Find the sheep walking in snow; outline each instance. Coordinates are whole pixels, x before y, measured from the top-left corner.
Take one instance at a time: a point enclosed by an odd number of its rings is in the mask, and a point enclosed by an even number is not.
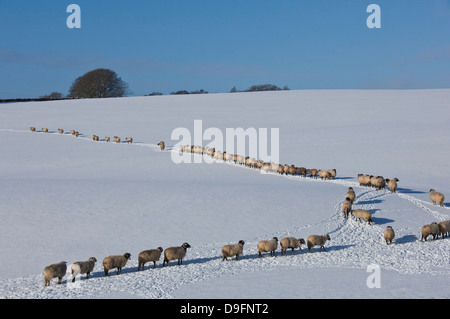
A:
[[[385,188],[386,184],[386,180],[381,176],[371,177],[371,185],[377,189],[377,190],[381,190]]]
[[[392,242],[395,237],[395,233],[391,226],[387,226],[384,232],[384,238],[386,242],[387,245],[392,244]]]
[[[76,276],[79,274],[86,274],[86,279],[88,279],[90,274],[93,270],[97,261],[95,257],[91,257],[88,261],[79,261],[72,264],[71,268],[72,278],[72,282],[75,282]]]
[[[326,235],[312,235],[308,236],[307,241],[307,243],[308,251],[311,252],[311,248],[315,246],[320,246],[320,250],[326,251],[324,246],[327,240],[331,240],[329,235],[328,234]]]
[[[132,143],[133,142],[133,138],[131,137],[126,137],[125,140],[127,143]]]
[[[346,197],[346,198],[343,204],[342,205],[342,211],[346,219],[348,219],[348,216],[352,209],[352,202],[349,197]]]
[[[242,240],[241,240],[236,244],[224,245],[222,248],[222,261],[227,260],[228,257],[233,258],[231,257],[236,256],[236,260],[239,260],[239,256],[243,254],[243,249],[245,242]]]
[[[160,148],[161,151],[165,149],[165,145],[164,141],[160,141],[157,145],[161,147]]]
[[[64,130],[60,128],[58,128],[58,132],[61,134],[65,133],[64,132]]]
[[[323,180],[323,179],[327,180],[325,179],[331,179],[331,173],[327,171],[321,170],[319,170],[318,173],[319,177]]]
[[[434,205],[439,204],[442,208],[444,205],[444,196],[442,193],[438,192],[437,193],[434,189],[430,189],[429,194],[430,192],[430,198],[432,202]]]
[[[347,198],[351,201],[352,205],[356,197],[356,195],[352,187],[349,187],[347,192],[346,195],[346,200]]]
[[[110,142],[110,137],[108,136],[106,136],[105,139],[106,142]]]
[[[122,269],[126,264],[129,259],[130,259],[131,255],[130,253],[126,253],[122,256],[109,256],[104,258],[103,263],[105,276],[108,276],[108,272],[112,269],[117,268],[117,274],[121,273]]]
[[[258,242],[257,246],[258,252],[258,257],[262,257],[262,252],[270,252],[271,257],[272,256],[274,256],[277,254],[275,252],[277,248],[278,244],[278,238],[276,237],[274,237],[270,240],[263,240],[259,242]]]
[[[422,228],[422,236],[421,241],[426,241],[428,236],[432,235],[433,237],[433,239],[434,241],[439,234],[439,227],[437,223],[436,222],[432,222],[431,224],[424,225]]]
[[[42,132],[47,133],[49,132],[48,128],[42,128]]]
[[[168,265],[170,260],[176,260],[178,261],[178,265],[182,265],[182,260],[185,256],[188,248],[192,247],[187,243],[185,242],[179,247],[171,247],[167,248],[164,252],[164,255],[163,268],[166,263]]]
[[[36,128],[34,127],[30,127],[31,132],[35,132],[36,130]]]
[[[448,226],[448,221],[442,221],[438,223],[439,231],[439,236],[442,236],[442,238],[445,238],[449,231]]]
[[[336,169],[329,169],[328,172],[330,173],[330,177],[333,179],[335,179],[337,175]]]
[[[358,181],[361,187],[362,186],[370,186],[371,182],[371,178],[372,176],[365,174],[367,175],[362,174],[358,174]]]
[[[93,141],[99,141],[99,136],[95,135],[92,136]]]
[[[395,179],[386,179],[386,184],[387,182],[388,187],[392,193],[396,193],[397,186],[398,188],[397,182],[399,182],[399,179],[397,178],[393,178]]]
[[[156,262],[160,260],[161,254],[163,252],[163,248],[161,247],[156,248],[158,249],[152,249],[143,251],[139,253],[138,258],[138,272],[142,266],[142,270],[144,270],[145,263],[149,262],[153,262],[154,263],[154,267],[152,268],[156,268]]]
[[[61,261],[60,263],[56,264],[52,264],[44,268],[44,284],[45,286],[49,286],[52,279],[54,278],[58,278],[58,284],[61,284],[62,280],[62,279],[65,275],[67,270],[67,266],[65,261]]]
[[[357,222],[359,219],[360,223],[362,219],[366,220],[369,224],[369,225],[373,222],[372,218],[372,214],[370,211],[361,209],[357,209],[355,210],[351,210],[352,215],[356,218]]]
[[[281,251],[281,255],[287,255],[287,249],[290,248],[292,249],[292,256],[294,253],[294,249],[299,248],[301,251],[301,245],[304,244],[305,244],[305,240],[302,238],[297,238],[299,239],[292,237],[285,237],[280,241]]]

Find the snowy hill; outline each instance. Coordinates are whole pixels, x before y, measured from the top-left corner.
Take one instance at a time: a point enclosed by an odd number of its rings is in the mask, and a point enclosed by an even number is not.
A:
[[[4,104],[0,106],[0,233],[1,249],[0,298],[280,298],[449,298],[450,272],[450,238],[421,241],[421,226],[450,219],[450,167],[447,162],[450,157],[450,89],[437,90],[387,91],[332,90],[141,97]],[[173,163],[172,157],[179,155],[177,140],[171,140],[172,131],[185,127],[194,134],[194,120],[202,120],[203,130],[216,127],[223,132],[228,128],[279,128],[279,163],[321,169],[337,169],[337,179],[325,180],[269,173],[230,162]],[[324,253],[316,246],[309,253],[305,246],[286,256],[265,254],[258,259],[257,244],[260,240],[290,236],[306,238],[312,234],[330,234]],[[181,267],[174,261],[162,269],[162,257],[155,270],[147,263],[144,271],[137,271],[139,251],[160,247],[180,246],[185,241],[191,245]],[[353,207],[370,210],[373,215],[373,225],[342,217],[341,205],[350,186],[357,192]],[[361,173],[400,179],[397,193],[360,186],[356,176]],[[50,287],[44,287],[43,268],[62,260],[67,262],[68,272],[60,286],[54,278]],[[120,255],[131,252],[131,258],[118,276],[113,270],[107,278],[103,274],[102,259],[110,255]],[[98,261],[90,279],[78,275],[75,283],[71,283],[70,264],[94,256]],[[245,240],[244,253],[239,260],[221,261],[221,246]],[[370,265],[379,265],[380,288],[368,288]],[[444,207],[434,206],[429,199],[430,187],[446,195]],[[386,245],[382,233],[389,224],[397,233],[393,245]],[[122,143],[106,142],[104,136],[120,136]],[[167,148],[162,152],[156,144],[163,139]],[[126,136],[133,136],[133,144],[123,143]],[[80,131],[79,138],[69,134],[71,129]],[[92,134],[100,135],[100,141],[92,141]],[[41,132],[47,126],[50,133]],[[37,132],[29,131],[35,125]]]

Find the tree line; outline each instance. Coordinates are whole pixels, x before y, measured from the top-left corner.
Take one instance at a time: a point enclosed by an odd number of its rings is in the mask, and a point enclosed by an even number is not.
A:
[[[15,102],[38,101],[44,101],[70,99],[93,98],[123,97],[131,94],[128,84],[120,78],[120,76],[115,72],[109,69],[100,68],[88,72],[76,79],[72,84],[69,90],[69,94],[65,97],[59,92],[52,92],[51,94],[42,96],[38,98],[1,99],[0,102]],[[243,92],[275,91],[284,90],[290,90],[286,85],[282,88],[272,84],[262,84],[260,85],[254,85],[247,89],[248,90],[239,91],[234,87],[229,91],[230,93]],[[181,90],[169,93],[171,95],[194,94],[207,94],[209,93],[203,89],[193,91]],[[152,92],[146,96],[152,96],[163,95],[161,92]]]

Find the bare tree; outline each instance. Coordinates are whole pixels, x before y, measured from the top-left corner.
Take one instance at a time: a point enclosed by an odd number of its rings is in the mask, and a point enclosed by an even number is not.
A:
[[[114,71],[100,68],[89,72],[76,79],[70,88],[69,97],[76,98],[98,98],[117,97],[121,97],[129,94],[128,84],[121,79]]]

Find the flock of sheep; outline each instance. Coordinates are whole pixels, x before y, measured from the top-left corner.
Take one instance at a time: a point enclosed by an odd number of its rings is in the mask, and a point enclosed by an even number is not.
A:
[[[217,160],[221,160],[226,162],[230,162],[252,168],[259,169],[265,172],[271,172],[288,175],[297,175],[305,177],[308,175],[312,178],[330,179],[334,179],[337,173],[335,169],[324,170],[312,168],[313,169],[307,169],[304,167],[299,167],[292,165],[267,162],[253,158],[235,154],[231,154],[226,152],[216,151],[215,148],[204,147],[195,145],[184,145],[180,147],[180,152],[208,155]]]
[[[186,242],[178,247],[169,247],[164,250],[160,247],[153,249],[145,250],[139,253],[138,258],[138,271],[144,270],[145,264],[149,262],[153,262],[153,268],[156,268],[156,264],[161,258],[163,251],[164,255],[162,267],[168,266],[170,261],[176,260],[180,266],[187,251],[191,246]],[[116,255],[105,257],[102,262],[105,276],[108,276],[109,271],[113,269],[117,269],[117,274],[121,273],[122,269],[130,259],[131,253],[126,253],[123,255]],[[58,284],[60,284],[67,271],[67,261],[62,261],[56,264],[52,264],[44,268],[44,286],[49,286],[52,278],[58,278]],[[94,256],[85,261],[80,261],[74,262],[71,266],[72,282],[75,282],[76,276],[80,274],[86,274],[86,280],[94,269],[97,260]],[[222,261],[235,257],[239,261],[239,256],[243,254],[243,250],[245,242],[241,240],[236,244],[223,245],[222,250]],[[306,243],[303,238],[285,237],[280,241],[281,251],[281,255],[287,255],[287,249],[292,249],[292,256],[294,253],[294,249],[301,249],[301,245]],[[274,237],[270,240],[263,240],[257,243],[258,257],[262,257],[262,253],[269,252],[271,256],[275,256],[275,252],[278,247],[278,238]],[[326,241],[331,239],[329,235],[310,235],[306,242],[309,252],[311,252],[311,248],[315,246],[320,246],[320,249],[325,251],[325,246]]]
[[[299,175],[304,177],[308,175],[313,178],[332,179],[336,178],[336,169],[323,170],[317,169],[309,169],[292,165],[267,162],[244,156],[218,151],[212,148],[190,145],[180,146],[180,152],[193,153],[211,156],[215,159],[238,164],[268,172],[290,175]],[[178,247],[170,247],[165,250],[161,247],[140,252],[138,256],[138,270],[144,270],[145,263],[152,262],[156,269],[156,262],[160,260],[161,256],[164,250],[163,267],[173,260],[177,260],[180,266],[188,248],[192,247],[187,242]],[[324,244],[330,240],[330,235],[310,235],[305,242],[304,238],[285,237],[280,241],[281,255],[287,255],[287,249],[292,249],[294,255],[294,249],[301,248],[301,244],[306,245],[310,253],[313,246],[320,246],[320,251],[325,250]],[[371,211],[362,209],[353,209],[353,205],[356,195],[352,187],[349,187],[342,205],[342,211],[346,219],[352,214],[357,221],[366,220],[370,225],[373,221]],[[366,174],[358,174],[358,181],[361,186],[371,187],[381,190],[388,186],[391,192],[396,193],[398,178],[386,179],[381,176],[374,176]],[[450,220],[439,222],[435,222],[422,226],[422,241],[426,240],[428,236],[432,235],[434,240],[440,236],[444,237],[450,235]],[[103,259],[104,276],[108,276],[109,270],[116,269],[118,275],[132,255],[128,252],[121,256],[108,256]],[[67,270],[67,262],[62,261],[59,263],[50,265],[44,268],[44,283],[47,287],[53,278],[58,278],[59,285]],[[91,257],[88,261],[77,261],[71,265],[72,283],[78,274],[85,274],[88,279],[97,261],[95,257]],[[222,261],[234,257],[237,261],[243,253],[245,241],[241,240],[236,244],[222,246]],[[278,247],[278,238],[274,237],[270,240],[261,240],[257,245],[258,257],[262,257],[262,253],[267,252],[273,257]],[[433,203],[444,207],[444,195],[430,188],[430,198]],[[383,235],[387,244],[391,244],[396,234],[391,226],[387,226]],[[161,140],[157,145],[164,151],[165,143]],[[120,143],[120,138],[115,135],[114,139],[116,143]],[[134,142],[130,136],[125,139],[128,143]],[[77,136],[79,132],[72,130],[71,134]],[[98,141],[99,137],[93,134],[93,140]],[[48,128],[43,128],[41,132],[48,132]],[[60,134],[65,132],[61,129],[57,129]],[[109,142],[110,138],[105,136],[105,141]],[[30,127],[31,131],[36,131],[35,127]]]
[[[387,185],[391,192],[395,193],[398,186],[399,178],[390,179],[386,179],[381,176],[376,176],[365,174],[358,174],[358,181],[361,186],[372,187],[378,190],[385,189],[386,185]],[[434,240],[440,236],[444,237],[450,235],[450,220],[435,222],[422,226],[421,233],[421,241],[426,241],[429,236],[432,235]],[[346,195],[346,199],[342,205],[342,211],[347,219],[349,213],[353,214],[357,220],[361,220],[361,218],[369,222],[369,225],[372,221],[372,215],[370,211],[358,209],[359,210],[352,210],[352,206],[355,196],[353,189],[350,187]],[[444,194],[437,192],[433,189],[429,189],[429,196],[434,206],[438,204],[442,207],[444,207]],[[388,226],[384,232],[384,237],[387,244],[391,244],[395,236],[395,233],[391,226]]]

